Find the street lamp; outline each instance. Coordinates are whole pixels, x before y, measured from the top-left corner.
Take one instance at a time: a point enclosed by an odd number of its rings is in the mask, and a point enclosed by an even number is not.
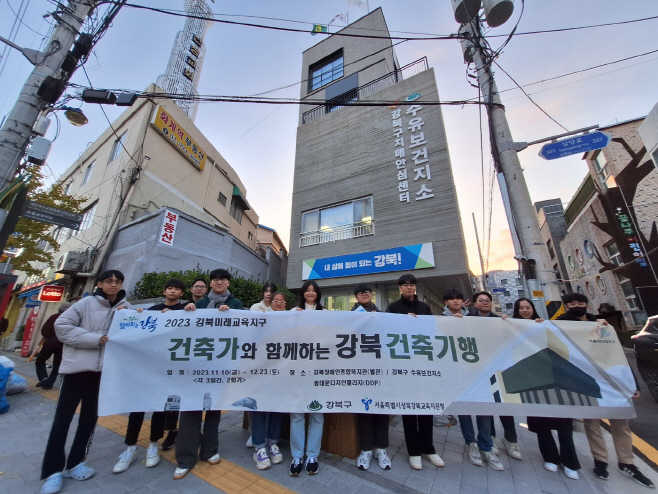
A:
[[[65,115],[67,119],[72,125],[77,126],[82,126],[88,124],[88,118],[84,114],[80,108],[62,107],[65,111]]]

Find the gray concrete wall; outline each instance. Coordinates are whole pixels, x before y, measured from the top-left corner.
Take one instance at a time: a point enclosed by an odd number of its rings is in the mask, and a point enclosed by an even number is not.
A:
[[[158,234],[163,221],[164,208],[156,212],[122,226],[119,230],[110,255],[105,263],[106,269],[120,269],[126,277],[124,288],[129,295],[143,275],[148,272],[183,271],[196,269],[205,270],[225,268],[241,277],[265,282],[268,271],[268,262],[263,258],[229,233],[223,232],[188,215],[180,213],[173,244],[169,246],[158,241]]]

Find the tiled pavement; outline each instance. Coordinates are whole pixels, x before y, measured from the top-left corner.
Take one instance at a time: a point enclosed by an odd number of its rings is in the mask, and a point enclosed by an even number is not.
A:
[[[437,452],[445,461],[446,467],[436,468],[424,460],[422,471],[412,470],[409,466],[400,417],[396,417],[391,423],[389,455],[393,465],[390,471],[381,471],[374,460],[368,472],[357,471],[354,460],[322,453],[320,472],[315,476],[290,477],[288,473],[289,448],[287,443],[281,442],[284,462],[264,471],[258,471],[252,459],[253,450],[244,446],[249,433],[242,429],[242,412],[226,412],[220,425],[220,453],[223,458],[219,465],[210,466],[202,461],[184,480],[174,481],[172,477],[175,466],[172,452],[162,452],[163,460],[156,468],[146,469],[143,464],[147,440],[148,422],[144,425],[139,448],[140,460],[122,474],[113,474],[111,470],[124,448],[122,436],[128,421],[125,416],[101,417],[87,462],[97,473],[91,480],[80,482],[66,479],[63,491],[78,494],[106,493],[111,494],[133,493],[140,494],[219,494],[279,494],[295,492],[303,494],[335,493],[340,494],[403,493],[444,494],[528,494],[541,493],[560,494],[621,493],[634,494],[648,491],[612,468],[616,463],[611,437],[606,432],[611,468],[609,482],[595,479],[591,473],[593,463],[585,435],[581,433],[573,434],[583,468],[578,481],[567,479],[562,472],[551,473],[544,470],[535,435],[517,426],[520,447],[525,459],[521,462],[508,458],[502,448],[500,457],[506,471],[496,472],[487,467],[474,467],[464,457],[464,443],[459,427],[435,427],[434,440]],[[0,352],[16,362],[16,371],[31,381],[29,392],[8,397],[12,408],[8,413],[0,416],[0,494],[25,494],[38,492],[41,485],[39,478],[43,452],[54,414],[57,390],[43,391],[34,387],[34,365],[12,353]],[[636,465],[658,485],[658,474],[637,457]],[[77,418],[70,428],[69,439],[73,436],[77,422]],[[502,437],[501,425],[496,418],[497,436]]]

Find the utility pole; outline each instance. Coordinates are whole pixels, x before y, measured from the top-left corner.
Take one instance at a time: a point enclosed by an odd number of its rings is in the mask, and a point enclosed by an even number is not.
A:
[[[474,226],[477,245],[479,258],[481,269],[481,274],[482,290],[487,290],[486,276],[482,254],[481,250],[480,245],[479,237],[474,213],[472,213],[472,217]]]
[[[49,93],[56,101],[65,88],[64,84],[67,77],[62,70],[62,65],[78,35],[82,24],[95,6],[95,0],[69,0],[67,8],[60,4],[59,10],[51,15],[56,21],[57,25],[43,53],[34,53],[34,50],[20,50],[35,66],[23,87],[19,97],[0,130],[0,190],[4,189],[13,177],[19,162],[24,153],[32,135],[32,130],[41,112],[48,103],[37,94]],[[76,60],[72,65],[75,71]],[[53,87],[44,87],[44,83]]]
[[[454,0],[453,4],[456,20],[463,23],[460,32],[466,37],[462,43],[465,60],[474,62],[480,89],[488,112],[493,157],[496,165],[511,233],[514,241],[515,257],[519,263],[523,274],[526,295],[536,301],[536,308],[540,315],[548,319],[546,303],[561,300],[557,279],[551,264],[547,249],[541,235],[536,214],[527,186],[503,106],[500,99],[491,68],[491,62],[486,59],[482,40],[476,39],[483,30],[478,12],[480,2]],[[509,0],[494,0],[484,4],[488,23],[491,15],[496,13],[491,6],[510,4]],[[458,9],[460,5],[474,9],[460,17]],[[492,25],[501,25],[512,14],[510,9],[507,18]]]

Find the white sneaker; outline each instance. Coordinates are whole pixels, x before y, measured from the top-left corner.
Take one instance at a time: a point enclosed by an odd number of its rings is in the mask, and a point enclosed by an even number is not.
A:
[[[361,469],[362,470],[368,470],[369,468],[371,459],[373,455],[372,451],[362,451],[357,459],[357,468]]]
[[[121,473],[127,470],[130,466],[136,459],[136,446],[130,446],[120,455],[119,462],[113,467],[113,473]]]
[[[211,465],[215,465],[219,463],[221,459],[221,457],[219,453],[216,454],[206,460],[207,463]]]
[[[493,451],[489,452],[480,451],[481,456],[483,460],[487,462],[491,468],[497,471],[503,471],[504,467],[497,456]]]
[[[519,448],[518,443],[514,443],[510,442],[503,437],[502,442],[507,452],[508,456],[514,459],[521,461],[523,459]]]
[[[384,470],[391,470],[391,461],[387,454],[386,449],[380,448],[376,448],[373,455],[378,461],[379,467]]]
[[[419,470],[423,469],[422,468],[422,463],[421,456],[409,456],[409,463],[412,469]]]
[[[177,467],[173,475],[173,479],[178,480],[179,480],[185,477],[189,471],[189,470],[190,469]]]
[[[495,439],[496,438],[492,438],[492,448],[491,452],[497,455],[499,454],[499,450],[496,444]]]
[[[271,463],[270,459],[267,454],[266,450],[267,449],[263,447],[254,452],[253,459],[256,463],[257,469],[262,470],[267,469],[271,467]]]
[[[433,464],[434,466],[441,467],[445,466],[445,463],[438,454],[423,454],[422,456]]]
[[[146,456],[146,460],[145,464],[147,468],[151,468],[157,466],[160,461],[160,456],[158,450],[158,442],[151,442],[147,450]]]
[[[471,464],[478,466],[483,466],[482,459],[477,443],[465,444],[465,448],[468,455],[468,459]]]
[[[249,437],[246,443],[246,447],[249,448],[253,448],[254,446],[252,440],[252,436],[249,436]]]
[[[283,460],[283,456],[279,449],[277,444],[270,444],[268,448],[269,456],[271,460],[272,464],[278,464],[282,462]]]
[[[572,470],[566,467],[564,467],[564,472],[567,477],[574,480],[578,480],[579,479],[579,475],[577,471],[576,470]]]
[[[545,470],[552,472],[557,472],[558,468],[558,467],[556,464],[548,462],[545,462],[544,465]]]

